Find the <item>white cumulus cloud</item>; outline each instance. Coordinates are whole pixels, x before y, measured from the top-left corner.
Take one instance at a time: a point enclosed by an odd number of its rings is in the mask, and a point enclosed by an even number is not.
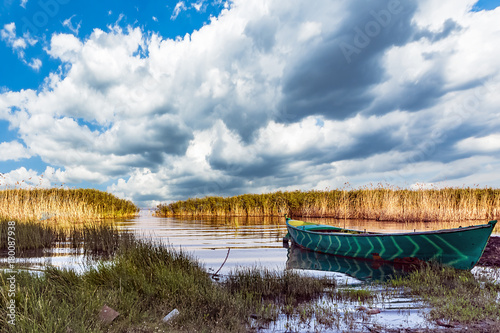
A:
[[[17,160],[31,157],[31,155],[27,149],[20,142],[16,141],[9,142],[0,142],[0,161]]]
[[[14,22],[5,24],[0,31],[0,39],[5,42],[7,46],[12,48],[13,50],[23,62],[25,64],[37,71],[39,70],[42,65],[41,59],[35,58],[31,59],[31,61],[26,60],[25,50],[30,46],[34,45],[38,42],[35,38],[31,37],[29,33],[25,33],[22,37],[17,36],[16,30],[16,26]]]

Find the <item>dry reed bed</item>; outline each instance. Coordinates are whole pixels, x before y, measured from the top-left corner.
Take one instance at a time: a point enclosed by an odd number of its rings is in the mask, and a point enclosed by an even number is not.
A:
[[[344,190],[276,192],[265,194],[248,194],[231,197],[209,197],[192,199],[159,205],[157,214],[161,216],[282,216],[286,214],[297,217],[324,217],[344,219],[367,219],[385,221],[448,221],[496,219],[500,212],[500,190],[489,188],[461,188],[421,189],[415,190],[379,187],[348,190]]]
[[[117,198],[112,194],[93,189],[10,189],[0,191],[0,219],[7,219],[22,222],[48,220],[55,222],[65,223],[84,222],[106,218],[122,217],[135,215],[139,209],[130,201]]]

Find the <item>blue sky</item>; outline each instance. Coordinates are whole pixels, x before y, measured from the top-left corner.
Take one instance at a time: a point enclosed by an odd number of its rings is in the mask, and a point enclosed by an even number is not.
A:
[[[500,163],[500,102],[496,96],[500,83],[499,1],[373,1],[367,6],[364,1],[318,1],[313,7],[306,1],[265,0],[261,2],[208,0],[188,1],[137,1],[3,0],[0,11],[0,188],[30,184],[36,186],[96,187],[133,200],[142,205],[208,195],[230,195],[280,190],[341,188],[347,183],[353,187],[380,183],[404,187],[433,186],[500,186],[497,170]]]
[[[500,4],[498,0],[479,0],[474,4],[473,9],[475,11],[488,10],[492,10],[498,7]]]
[[[154,31],[166,38],[173,38],[184,35],[200,28],[209,21],[210,15],[217,16],[223,7],[224,3],[204,1],[199,1],[200,9],[196,11],[196,3],[184,5],[184,9],[173,19],[174,11],[178,1],[150,1],[140,2],[127,0],[123,1],[93,1],[87,2],[67,0],[28,1],[22,6],[19,0],[5,0],[0,13],[1,20],[4,24],[14,22],[19,36],[28,31],[39,41],[35,47],[26,48],[26,58],[38,58],[45,64],[38,71],[34,71],[29,67],[18,61],[18,55],[9,51],[9,47],[3,42],[1,46],[2,57],[9,65],[2,68],[0,74],[0,85],[16,90],[29,88],[36,89],[50,72],[56,70],[59,63],[50,58],[43,49],[53,33],[72,33],[82,38],[89,36],[95,28],[106,30],[109,25],[117,24],[123,27],[130,26],[139,27],[145,31]]]

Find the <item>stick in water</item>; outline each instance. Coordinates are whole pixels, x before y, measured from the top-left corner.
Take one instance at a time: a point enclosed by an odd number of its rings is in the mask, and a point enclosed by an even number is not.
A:
[[[229,246],[228,251],[226,257],[220,268],[212,275],[212,278],[215,278],[218,274],[218,273],[222,268],[226,262],[228,258],[230,252],[230,248]]]

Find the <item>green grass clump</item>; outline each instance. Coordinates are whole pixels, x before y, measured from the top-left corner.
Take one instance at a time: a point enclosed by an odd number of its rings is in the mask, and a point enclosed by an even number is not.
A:
[[[498,301],[500,286],[482,279],[476,279],[470,271],[464,271],[442,266],[427,265],[418,270],[413,271],[407,276],[397,278],[390,281],[389,285],[393,287],[402,287],[411,294],[420,297],[431,305],[432,309],[430,313],[431,319],[443,319],[451,322],[466,323],[477,323],[483,321],[493,321],[498,323],[500,320],[500,305]]]
[[[212,196],[208,197],[191,199],[158,206],[158,215],[163,216],[282,216],[286,213],[290,216],[307,217],[318,217],[383,220],[388,221],[447,221],[496,219],[500,211],[500,190],[489,188],[474,188],[408,189],[380,186],[374,187],[364,187],[357,189],[341,189],[320,191],[316,190],[308,191],[277,192],[262,194],[247,194],[224,198]]]
[[[124,250],[110,263],[103,263],[79,275],[71,271],[48,267],[43,275],[38,276],[20,271],[15,278],[18,288],[16,295],[16,329],[6,324],[7,284],[4,275],[0,279],[0,326],[13,332],[112,332],[137,331],[152,332],[155,327],[162,326],[165,330],[194,331],[204,327],[206,331],[213,331],[219,326],[228,331],[238,331],[242,324],[241,320],[244,310],[231,295],[215,284],[201,267],[190,257],[174,250],[143,243],[137,243],[132,247]],[[121,314],[109,327],[98,320],[99,309],[106,304]],[[162,323],[161,319],[175,308],[180,311],[180,315],[170,323]]]
[[[153,332],[164,331],[187,332],[247,332],[256,322],[265,323],[275,319],[283,303],[320,294],[325,287],[311,278],[304,278],[292,273],[277,273],[252,271],[233,273],[226,282],[214,282],[205,270],[190,256],[180,251],[147,243],[135,241],[132,245],[120,248],[116,257],[112,260],[87,269],[84,273],[78,274],[72,271],[48,267],[43,274],[37,275],[19,271],[16,276],[16,327],[7,324],[6,307],[10,298],[7,293],[9,286],[6,275],[0,276],[0,332]],[[98,318],[99,311],[105,304],[119,312],[119,316],[109,325],[101,323]],[[180,313],[174,320],[164,323],[161,319],[173,309],[178,309]]]
[[[369,290],[361,289],[345,288],[347,289],[342,289],[338,290],[332,295],[335,300],[342,301],[347,301],[363,303],[373,300],[376,296]]]
[[[305,276],[293,271],[287,270],[280,272],[251,268],[246,269],[242,269],[232,273],[224,282],[225,288],[233,293],[241,293],[247,297],[271,301],[275,303],[292,304],[296,304],[317,298],[325,292],[325,288],[331,287],[335,287],[335,280],[327,277],[319,278],[313,278]]]
[[[120,249],[127,248],[134,245],[135,237],[129,233],[120,231],[115,224],[102,222],[98,223],[91,223],[81,226],[73,228],[66,236],[65,241],[70,242],[73,248],[83,248],[85,254],[98,255],[108,257],[113,255]]]

